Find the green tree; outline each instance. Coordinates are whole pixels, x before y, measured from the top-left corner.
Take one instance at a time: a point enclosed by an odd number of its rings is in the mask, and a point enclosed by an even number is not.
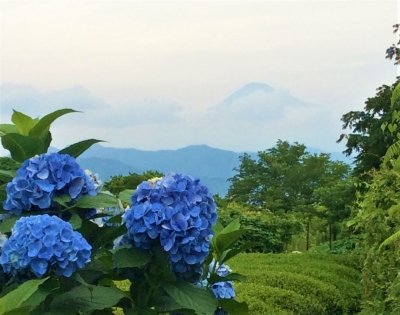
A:
[[[286,141],[279,140],[275,147],[258,153],[258,160],[253,160],[247,153],[240,157],[240,165],[236,168],[237,174],[229,179],[231,185],[228,191],[228,199],[239,202],[256,205],[269,210],[274,213],[293,211],[311,212],[316,201],[314,193],[317,188],[329,186],[331,183],[344,178],[348,175],[350,168],[346,163],[331,161],[329,154],[312,155],[307,152],[305,146],[297,143],[291,145]]]
[[[149,170],[141,174],[131,173],[126,176],[119,175],[111,177],[111,179],[104,183],[104,188],[109,191],[114,195],[118,196],[121,191],[128,189],[136,189],[138,185],[144,181],[157,177],[162,177],[163,173],[156,171]]]
[[[353,177],[346,177],[348,178],[333,180],[330,185],[317,188],[314,192],[314,196],[319,206],[321,206],[325,210],[319,213],[321,217],[327,220],[329,229],[329,248],[332,249],[332,241],[336,241],[340,226],[338,223],[350,217],[351,207],[355,199],[355,189]]]
[[[399,82],[397,82],[390,86],[384,85],[378,89],[377,95],[366,100],[364,110],[360,111],[351,111],[343,115],[341,119],[343,122],[343,129],[351,129],[351,133],[341,135],[337,142],[340,142],[346,139],[346,149],[343,153],[349,156],[353,154],[357,154],[354,159],[354,175],[359,176],[372,169],[379,169],[383,157],[388,149],[397,139],[395,133],[400,131],[400,126],[392,130],[386,129],[382,129],[382,124],[389,124],[392,120],[393,111],[400,109],[400,102],[396,102],[392,108],[391,103],[392,92]]]

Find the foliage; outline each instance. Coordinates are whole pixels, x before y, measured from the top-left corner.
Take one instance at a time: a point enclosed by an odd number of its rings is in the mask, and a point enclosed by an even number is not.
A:
[[[110,180],[104,183],[104,188],[109,191],[114,195],[119,196],[119,193],[125,190],[134,190],[141,183],[150,179],[162,177],[164,174],[157,171],[150,171],[152,170],[141,173],[143,174],[131,173],[127,176],[118,175],[116,176],[112,176]]]
[[[358,206],[356,216],[348,223],[354,226],[357,232],[360,236],[360,244],[363,248],[364,262],[364,266],[362,271],[363,287],[363,314],[391,314],[394,310],[399,308],[399,299],[393,297],[394,283],[400,269],[400,261],[398,257],[398,247],[396,248],[395,244],[384,246],[380,246],[389,236],[398,231],[400,222],[399,210],[400,190],[400,174],[394,170],[383,166],[379,171],[371,171],[372,182],[368,184],[365,184],[367,188],[366,192],[359,196],[357,203]]]
[[[364,110],[360,111],[351,111],[343,115],[341,119],[343,122],[343,129],[351,129],[352,134],[342,134],[337,142],[339,142],[346,138],[346,148],[344,152],[348,157],[354,153],[357,154],[354,158],[354,175],[359,176],[373,169],[379,169],[383,158],[388,148],[397,140],[396,133],[399,132],[399,126],[394,125],[390,128],[383,129],[382,125],[387,125],[391,123],[394,111],[398,109],[400,105],[398,102],[391,106],[391,99],[393,91],[398,84],[398,81],[390,86],[384,85],[378,89],[377,95],[366,100]]]
[[[267,209],[274,213],[286,213],[290,211],[297,211],[309,216],[314,212],[312,206],[315,202],[314,190],[323,187],[328,187],[332,183],[344,178],[349,172],[349,166],[341,162],[335,162],[331,161],[328,154],[312,155],[305,151],[305,146],[297,143],[291,146],[288,142],[279,140],[275,147],[264,151],[258,152],[258,160],[253,160],[247,153],[240,157],[240,166],[236,168],[237,174],[230,178],[231,185],[228,192],[228,198],[231,200],[254,205]]]
[[[131,208],[121,217],[121,201],[109,192],[101,191],[100,181],[96,177],[80,168],[74,159],[99,140],[85,140],[52,154],[45,154],[51,141],[50,125],[56,118],[75,111],[67,109],[54,112],[40,119],[34,119],[15,110],[11,120],[15,124],[0,125],[0,134],[3,146],[10,151],[12,158],[23,164],[17,169],[0,169],[1,176],[8,184],[0,186],[1,214],[3,221],[0,225],[1,236],[8,235],[2,247],[0,277],[0,314],[48,314],[76,315],[81,314],[112,314],[117,309],[128,315],[183,314],[247,314],[247,305],[234,300],[233,281],[244,281],[244,277],[236,273],[225,272],[225,263],[246,249],[246,245],[236,246],[239,239],[247,230],[241,228],[239,220],[234,220],[225,226],[217,222],[216,206],[212,196],[200,180],[181,174],[172,174],[153,181],[146,181],[151,172],[143,173],[146,179],[132,195],[132,190],[119,192],[119,196],[125,201],[131,199]]]
[[[239,218],[241,226],[250,230],[241,237],[238,243],[238,247],[244,244],[254,244],[246,250],[247,252],[278,253],[285,251],[285,245],[290,243],[294,235],[304,231],[304,225],[291,214],[286,214],[276,215],[272,213],[264,211],[251,211],[246,207],[234,202],[226,204],[226,208],[219,208],[220,220],[223,224],[227,224],[233,220]]]
[[[239,301],[244,300],[248,301],[250,314],[356,314],[360,309],[361,286],[359,282],[361,273],[351,266],[360,268],[358,257],[351,255],[343,255],[300,253],[302,254],[242,254],[233,259],[230,264],[235,270],[242,271],[247,270],[247,282],[236,285],[237,297]],[[250,271],[248,265],[252,266]]]

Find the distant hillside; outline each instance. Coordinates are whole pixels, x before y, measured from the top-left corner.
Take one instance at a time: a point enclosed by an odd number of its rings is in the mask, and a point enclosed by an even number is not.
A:
[[[127,175],[130,173],[141,173],[147,170],[156,170],[165,173],[170,171],[186,173],[199,178],[209,187],[212,192],[223,196],[227,193],[229,186],[227,179],[234,175],[233,168],[239,166],[239,158],[242,153],[240,153],[212,148],[206,145],[194,145],[176,150],[145,151],[129,148],[118,148],[104,147],[100,145],[94,145],[77,159],[83,168],[89,169],[98,174],[103,181],[107,180],[114,175]],[[338,157],[347,162],[345,156],[335,153],[336,157],[332,155],[333,160]],[[321,150],[310,148],[310,153],[321,153]],[[257,153],[249,153],[255,157]]]

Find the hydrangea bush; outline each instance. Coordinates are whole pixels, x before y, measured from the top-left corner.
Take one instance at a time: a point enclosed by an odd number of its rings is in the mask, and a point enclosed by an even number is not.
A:
[[[3,147],[10,151],[12,159],[22,164],[14,171],[2,170],[0,165],[0,177],[8,179],[8,183],[0,187],[0,219],[0,314],[64,314],[68,315],[89,314],[114,314],[116,309],[125,314],[149,315],[164,314],[247,314],[247,305],[234,300],[235,295],[232,281],[241,281],[243,277],[231,273],[225,262],[246,248],[234,248],[237,241],[246,230],[241,229],[237,219],[224,228],[217,220],[217,208],[212,195],[207,188],[199,179],[179,173],[170,173],[163,177],[145,181],[131,191],[120,193],[118,198],[105,191],[97,174],[82,169],[75,159],[98,140],[92,139],[81,141],[55,153],[47,153],[51,140],[50,126],[57,118],[76,111],[69,109],[62,109],[36,120],[15,110],[12,119],[13,124],[0,124],[0,136]],[[124,211],[123,203],[130,203],[130,207]],[[121,283],[129,285],[125,290]]]
[[[128,232],[127,236],[135,247],[142,250],[149,250],[152,244],[160,245],[167,254],[171,270],[177,275],[185,277],[194,281],[201,276],[204,261],[209,254],[211,241],[213,234],[212,226],[216,224],[217,216],[216,205],[212,196],[204,185],[199,180],[186,175],[169,173],[160,180],[143,182],[131,196],[131,206],[124,216]]]

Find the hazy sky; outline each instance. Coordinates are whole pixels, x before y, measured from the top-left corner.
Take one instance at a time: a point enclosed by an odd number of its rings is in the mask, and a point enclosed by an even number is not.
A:
[[[8,123],[13,108],[36,117],[65,106],[80,110],[85,114],[72,114],[62,118],[53,125],[53,145],[59,148],[86,138],[100,138],[108,141],[107,145],[117,147],[132,147],[146,150],[175,149],[192,144],[207,144],[214,147],[237,151],[253,151],[264,150],[274,145],[277,139],[296,141],[328,151],[341,151],[344,147],[334,142],[342,132],[340,117],[349,110],[361,110],[367,98],[373,96],[377,87],[394,82],[398,71],[393,62],[385,59],[385,49],[398,40],[391,27],[396,23],[399,9],[396,1],[170,1],[2,1],[0,5],[1,34],[0,89],[1,123]],[[220,103],[236,91],[251,82],[265,83],[276,89],[272,97],[256,94],[238,100],[231,108]],[[306,105],[288,105],[281,100],[291,97]],[[238,113],[247,113],[246,118],[231,114],[232,110]],[[270,111],[271,115],[259,115],[261,110]],[[270,99],[279,99],[275,109]]]

